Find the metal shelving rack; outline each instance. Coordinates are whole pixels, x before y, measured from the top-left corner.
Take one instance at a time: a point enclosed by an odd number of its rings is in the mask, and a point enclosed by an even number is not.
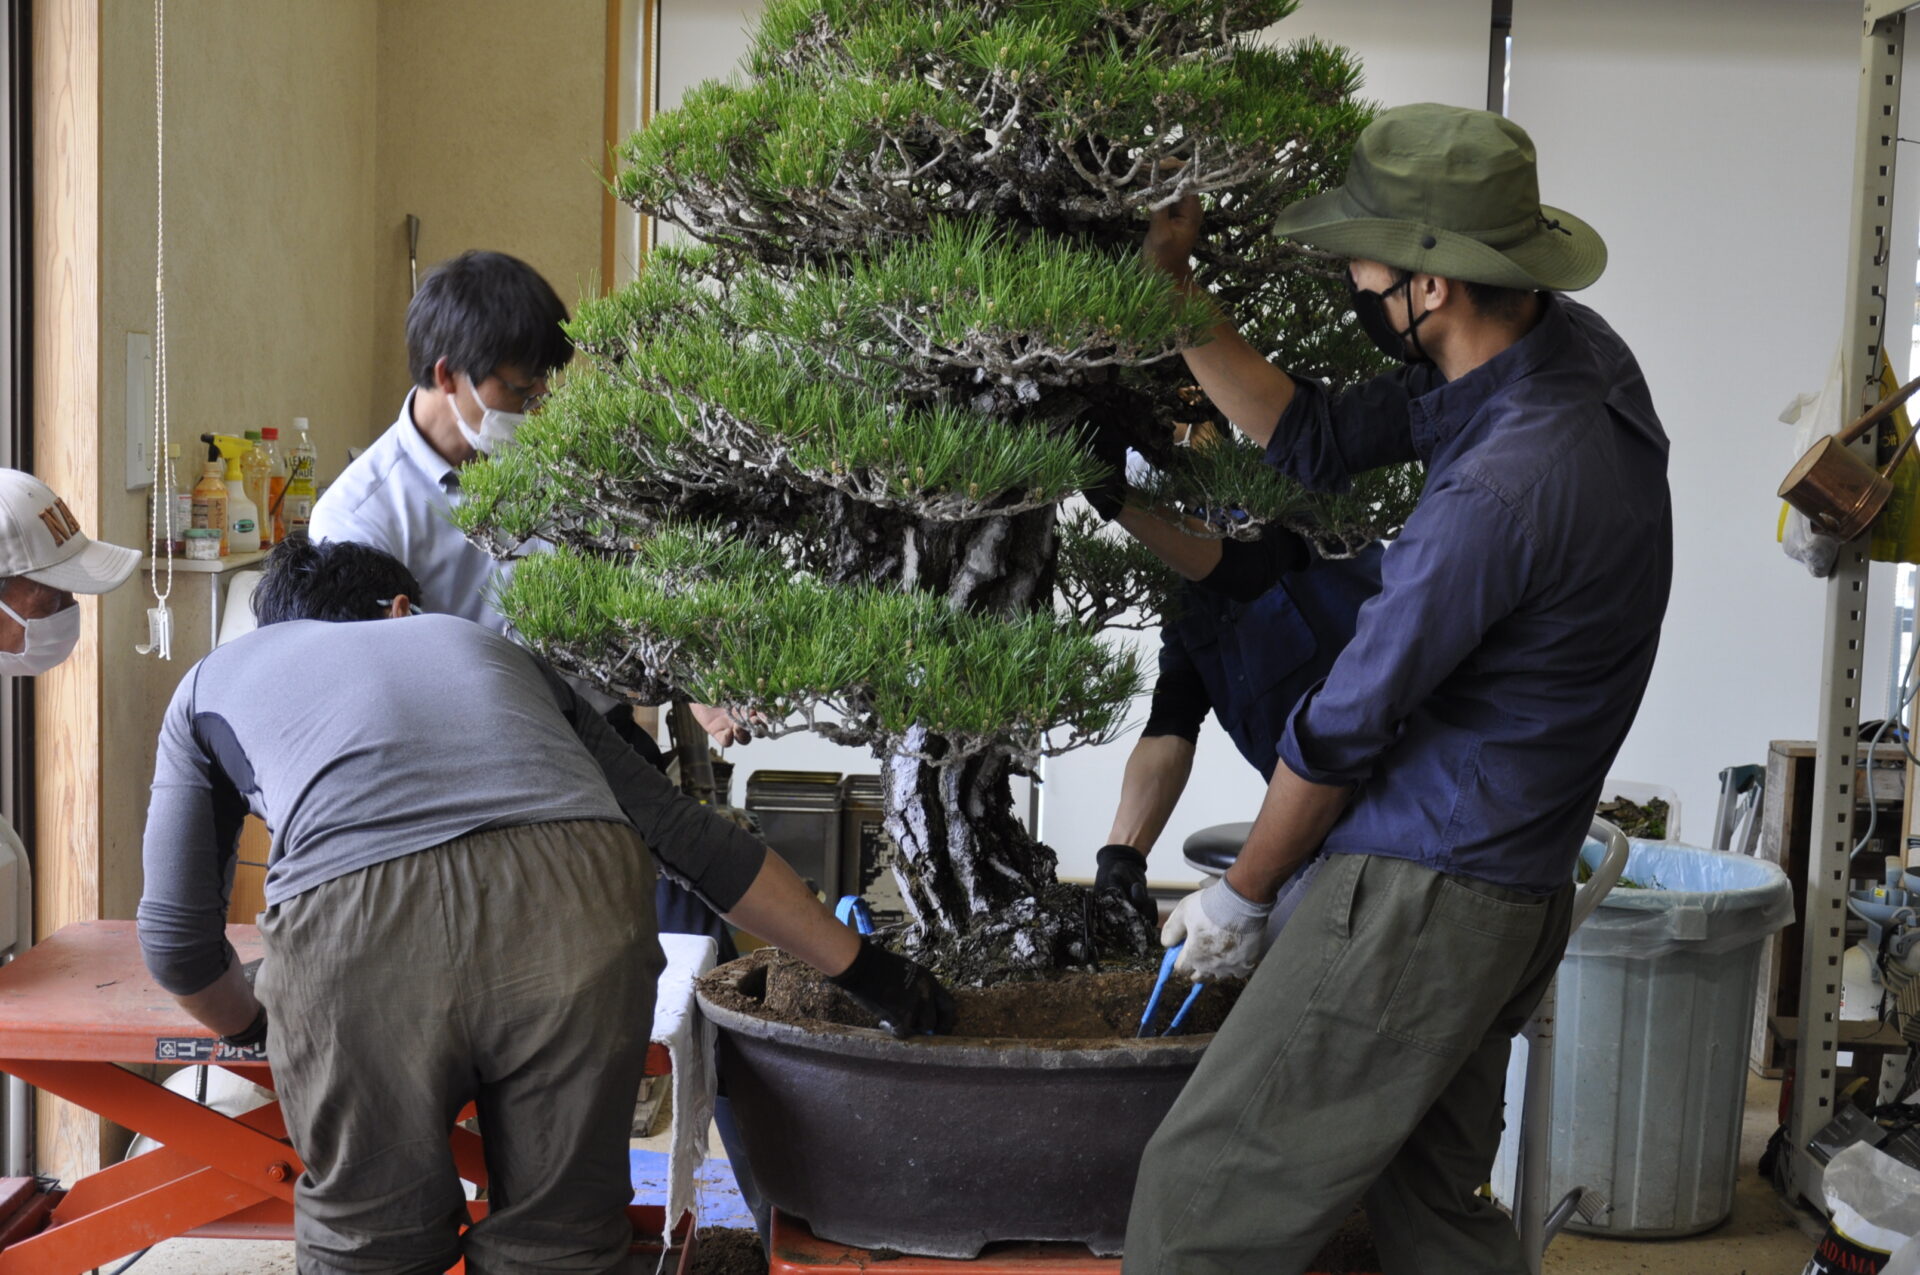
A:
[[[1827,589],[1812,840],[1809,854],[1801,977],[1801,1014],[1790,1128],[1793,1153],[1788,1175],[1792,1192],[1820,1206],[1821,1167],[1807,1149],[1812,1138],[1834,1117],[1841,962],[1845,946],[1848,859],[1854,838],[1852,823],[1868,577],[1868,542],[1865,536],[1844,547]],[[1867,0],[1863,7],[1862,79],[1858,97],[1851,251],[1842,375],[1856,388],[1859,411],[1876,401],[1879,365],[1887,318],[1906,309],[1888,307],[1889,264],[1902,64],[1907,16],[1917,0]],[[1855,446],[1872,463],[1877,438],[1868,437]]]

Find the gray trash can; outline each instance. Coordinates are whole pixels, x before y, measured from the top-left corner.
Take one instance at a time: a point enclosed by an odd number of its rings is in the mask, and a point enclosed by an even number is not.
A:
[[[1758,859],[1670,843],[1634,841],[1621,883],[1572,937],[1559,972],[1548,1199],[1558,1200],[1577,1186],[1602,1193],[1613,1207],[1596,1225],[1574,1218],[1569,1227],[1590,1233],[1648,1238],[1690,1235],[1719,1225],[1731,1212],[1747,1076],[1746,1056],[1763,940],[1793,919],[1792,888],[1780,867]],[[1511,1204],[1526,1046],[1517,1040],[1508,1076],[1508,1122],[1493,1176],[1497,1196]],[[1601,847],[1591,841],[1581,854],[1590,867],[1597,862]]]

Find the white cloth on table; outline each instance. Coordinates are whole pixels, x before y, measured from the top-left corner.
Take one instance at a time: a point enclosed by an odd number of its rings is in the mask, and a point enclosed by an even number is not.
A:
[[[667,1046],[672,1066],[672,1107],[665,1237],[669,1238],[678,1219],[695,1204],[695,1174],[705,1160],[717,1086],[714,1058],[715,1028],[699,1011],[694,998],[694,981],[715,966],[718,952],[714,939],[703,935],[665,933],[658,936],[667,963],[658,981],[651,1040]]]

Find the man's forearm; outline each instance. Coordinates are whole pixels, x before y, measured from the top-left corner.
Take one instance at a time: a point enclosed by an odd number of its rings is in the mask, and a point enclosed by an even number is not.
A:
[[[1251,346],[1230,323],[1223,321],[1211,328],[1207,342],[1181,351],[1191,373],[1217,409],[1254,442],[1266,447],[1280,418],[1293,399],[1294,380]]]
[[[1229,884],[1246,899],[1260,903],[1272,902],[1285,882],[1317,851],[1352,796],[1350,787],[1315,784],[1296,775],[1283,763],[1277,766],[1258,817],[1237,859],[1226,875]]]
[[[840,923],[777,854],[769,852],[749,889],[725,916],[730,923],[778,947],[830,976],[844,972],[852,963],[861,945],[855,931]]]
[[[1115,519],[1123,528],[1171,569],[1190,582],[1204,579],[1221,563],[1222,542],[1216,537],[1190,533],[1160,512],[1128,506],[1123,508]]]
[[[1210,329],[1204,342],[1182,351],[1191,372],[1217,408],[1240,429],[1264,447],[1293,396],[1293,381],[1239,336],[1233,325],[1224,318]],[[1190,298],[1202,295],[1193,278],[1192,255],[1202,227],[1203,209],[1198,193],[1188,192],[1175,202],[1155,209],[1141,250],[1148,265],[1166,276],[1178,292]]]
[[[197,992],[175,996],[176,1001],[197,1021],[218,1035],[229,1036],[239,1034],[252,1024],[261,1006],[245,977],[241,964],[235,961],[213,983]]]
[[[1107,840],[1109,844],[1129,845],[1146,855],[1164,828],[1188,780],[1195,751],[1195,744],[1175,734],[1140,737],[1125,766],[1119,805]]]

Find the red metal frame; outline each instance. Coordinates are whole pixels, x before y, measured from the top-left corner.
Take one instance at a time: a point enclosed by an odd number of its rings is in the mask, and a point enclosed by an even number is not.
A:
[[[223,1058],[208,1033],[148,978],[140,960],[133,922],[85,922],[66,927],[0,970],[0,1070],[153,1138],[163,1147],[82,1178],[64,1193],[22,1188],[19,1180],[0,1182],[0,1275],[78,1275],[165,1239],[181,1236],[260,1239],[292,1238],[294,1185],[304,1166],[290,1143],[278,1102],[230,1118],[126,1069],[121,1063],[183,1062],[224,1067],[266,1088],[273,1088],[270,1064],[254,1057]],[[486,1175],[481,1139],[469,1130],[454,1128],[450,1145],[462,1177],[484,1186]],[[632,1208],[638,1252],[657,1252],[665,1214],[660,1208]],[[243,961],[260,954],[259,936],[252,926],[229,926],[228,937]],[[691,1218],[683,1218],[675,1234],[684,1271],[693,1251]],[[647,1074],[667,1074],[670,1068],[663,1045],[649,1049]]]

